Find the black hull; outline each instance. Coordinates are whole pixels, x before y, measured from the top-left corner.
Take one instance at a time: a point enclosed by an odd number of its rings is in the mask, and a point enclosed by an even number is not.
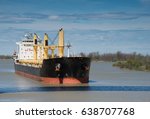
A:
[[[44,59],[43,62],[43,64],[39,67],[38,68],[34,66],[25,65],[17,63],[15,63],[15,69],[16,73],[39,80],[45,82],[52,84],[57,84],[55,83],[63,84],[68,83],[72,84],[77,83],[87,83],[89,82],[89,78],[90,62],[90,58],[82,57],[64,57],[62,58]]]

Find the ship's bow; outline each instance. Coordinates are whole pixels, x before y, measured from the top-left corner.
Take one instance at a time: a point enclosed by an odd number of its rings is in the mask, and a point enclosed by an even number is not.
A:
[[[84,57],[65,57],[61,58],[56,58],[43,60],[43,63],[41,71],[42,82],[50,84],[75,84],[88,83],[89,81],[90,61],[91,63],[90,58]]]

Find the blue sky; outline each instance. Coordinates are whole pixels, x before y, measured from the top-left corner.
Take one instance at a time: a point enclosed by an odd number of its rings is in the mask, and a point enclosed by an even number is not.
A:
[[[63,27],[65,31],[65,39],[66,43],[69,42],[73,45],[71,51],[73,53],[87,52],[85,53],[97,51],[101,53],[113,53],[119,51],[127,53],[135,52],[145,54],[150,54],[150,0],[0,0],[0,54],[12,54],[16,47],[15,42],[21,39],[25,33],[30,32],[36,32],[42,39],[44,32],[48,33],[50,38],[53,39],[55,36],[59,28]]]

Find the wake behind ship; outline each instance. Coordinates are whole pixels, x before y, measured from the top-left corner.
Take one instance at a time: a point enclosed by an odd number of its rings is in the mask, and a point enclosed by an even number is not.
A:
[[[17,41],[18,49],[17,53],[15,53],[14,58],[14,62],[15,72],[20,75],[30,78],[35,79],[47,84],[75,84],[88,83],[89,81],[90,61],[91,63],[90,58],[86,57],[77,57],[69,56],[69,51],[70,45],[65,46],[64,43],[64,32],[61,28],[58,32],[58,44],[56,45],[53,44],[49,45],[48,40],[49,42],[49,38],[47,34],[45,32],[44,39],[43,43],[36,34],[34,34],[33,38],[31,34],[26,36],[22,41],[18,42]],[[64,56],[64,48],[67,47],[68,49],[68,57]],[[57,50],[58,54],[54,54],[56,53]],[[50,54],[48,53],[51,52]]]

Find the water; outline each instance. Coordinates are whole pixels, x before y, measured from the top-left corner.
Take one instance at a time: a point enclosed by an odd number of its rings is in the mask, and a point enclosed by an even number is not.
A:
[[[0,60],[0,101],[150,101],[150,72],[137,71],[125,70],[120,69],[116,67],[112,67],[112,63],[110,62],[92,62],[91,66],[90,77],[90,83],[88,84],[73,86],[67,87],[69,86],[57,86],[57,87],[50,85],[46,85],[34,80],[17,75],[14,72],[13,61],[11,60]]]

